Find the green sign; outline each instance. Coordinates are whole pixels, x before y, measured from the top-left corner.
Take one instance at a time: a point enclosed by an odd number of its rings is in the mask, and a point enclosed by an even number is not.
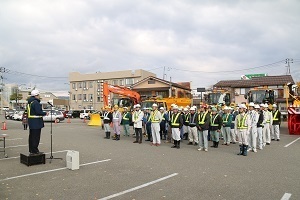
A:
[[[268,75],[266,74],[245,74],[247,75],[243,75],[242,74],[241,79],[245,80],[246,79],[251,79],[255,77],[264,77]]]

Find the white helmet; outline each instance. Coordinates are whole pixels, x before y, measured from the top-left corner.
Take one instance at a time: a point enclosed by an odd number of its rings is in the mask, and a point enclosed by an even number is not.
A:
[[[250,107],[254,107],[256,105],[252,102],[250,102],[248,106]]]
[[[246,105],[245,104],[241,104],[240,103],[239,108],[246,109],[247,109]]]
[[[224,109],[225,110],[229,110],[229,107],[225,106]]]
[[[273,108],[277,108],[277,105],[275,104],[272,105]]]
[[[177,105],[174,105],[173,108],[174,109],[178,110],[179,109]]]
[[[255,104],[254,107],[255,109],[259,109],[261,107],[257,104]]]
[[[265,107],[265,104],[260,104],[260,107]]]
[[[31,96],[36,96],[40,94],[41,93],[37,90],[33,90],[32,92],[31,90]]]
[[[155,103],[151,106],[153,107],[157,107],[159,106]]]
[[[265,106],[263,107],[268,108],[268,104],[267,103],[263,105]]]
[[[135,106],[136,108],[140,108],[141,107],[140,104],[136,104]]]
[[[160,107],[160,110],[164,110],[164,107]]]
[[[197,110],[193,107],[192,107],[188,110],[193,111]]]
[[[188,111],[188,108],[186,107],[182,110],[187,111]]]

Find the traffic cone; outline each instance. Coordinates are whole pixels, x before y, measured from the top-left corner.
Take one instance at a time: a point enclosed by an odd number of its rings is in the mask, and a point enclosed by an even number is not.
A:
[[[70,118],[68,118],[67,123],[71,123]]]
[[[5,120],[3,123],[2,121],[3,125],[1,129],[2,130],[7,130],[6,124]]]

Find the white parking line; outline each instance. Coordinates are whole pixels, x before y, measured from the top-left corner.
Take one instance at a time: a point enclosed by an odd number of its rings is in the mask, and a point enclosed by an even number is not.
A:
[[[13,159],[20,158],[20,156],[16,156],[18,157],[11,157],[0,159],[0,161],[5,160]],[[60,151],[53,152],[51,153],[57,153],[69,151],[70,150],[64,150]],[[50,154],[51,152],[47,152],[49,153],[44,153],[46,154]]]
[[[287,147],[294,143],[298,140],[300,139],[300,137],[296,139],[290,143],[284,146],[285,147]]]
[[[289,200],[289,198],[290,198],[292,194],[288,193],[285,193],[281,199],[282,200]]]
[[[27,174],[22,175],[18,176],[10,177],[4,179],[0,179],[0,183],[1,182],[14,179],[26,177],[35,175],[40,174],[48,173],[51,172],[63,170],[68,168],[66,167],[62,167],[64,168],[60,168],[49,170],[43,171]],[[105,159],[107,160],[103,160],[89,163],[82,164],[79,166],[83,166],[90,165],[100,163],[109,161],[112,159]]]
[[[14,138],[10,139],[6,139],[6,141],[18,140],[22,140],[24,138]]]
[[[6,146],[6,148],[11,148],[24,147],[29,145],[27,143],[26,145],[22,145],[12,146]],[[42,143],[38,144],[40,145],[44,144]]]
[[[178,175],[178,173],[174,173],[172,174],[158,179],[141,185],[124,191],[102,198],[97,200],[106,200],[114,198],[130,192],[141,189],[142,188],[149,186],[162,181],[168,179],[177,175]]]

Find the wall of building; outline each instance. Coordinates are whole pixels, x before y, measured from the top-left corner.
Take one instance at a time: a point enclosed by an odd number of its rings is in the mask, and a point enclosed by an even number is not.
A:
[[[90,109],[94,109],[99,110],[103,107],[102,90],[102,82],[107,82],[112,85],[117,85],[126,87],[130,87],[133,84],[149,76],[156,76],[155,74],[141,69],[137,70],[129,70],[110,72],[99,73],[87,74],[82,74],[78,72],[72,72],[69,74],[70,88],[70,110]],[[111,99],[118,97],[118,95],[111,94]]]

